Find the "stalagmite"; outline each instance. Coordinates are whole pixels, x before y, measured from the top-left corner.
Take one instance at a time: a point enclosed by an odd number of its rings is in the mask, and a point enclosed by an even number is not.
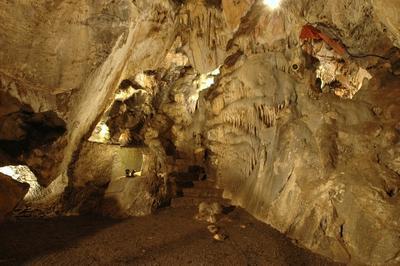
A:
[[[49,257],[61,254],[77,254],[80,249],[43,250],[39,255],[9,253],[14,244],[17,251],[26,252],[25,241],[9,239],[0,245],[0,263],[23,264],[120,264],[209,264],[213,254],[197,253],[188,259],[191,244],[214,247],[204,243],[201,234],[211,232],[206,239],[221,241],[219,259],[213,264],[329,264],[321,255],[339,263],[359,265],[396,265],[400,263],[399,221],[400,207],[400,2],[396,0],[340,0],[334,1],[312,0],[261,1],[249,0],[193,0],[45,1],[28,0],[24,1],[0,1],[0,168],[16,180],[0,174],[0,220],[7,226],[26,223],[24,216],[52,223],[65,218],[41,219],[62,216],[81,218],[88,214],[122,218],[173,213],[178,220],[188,214],[186,208],[201,208],[195,221],[192,213],[183,226],[193,233],[188,236],[174,235],[175,221],[150,231],[167,229],[169,237],[161,244],[142,232],[132,243],[149,244],[144,250],[117,260],[98,259],[94,256],[64,256],[65,261],[52,261]],[[310,256],[309,251],[290,250],[288,261],[260,251],[253,239],[234,242],[239,238],[254,231],[257,237],[263,236],[263,230],[248,224],[232,235],[223,230],[243,210],[319,256],[292,262],[292,254]],[[239,254],[244,261],[226,255],[232,243],[246,244],[243,250],[255,250],[249,254]],[[178,257],[168,258],[170,242],[179,254],[183,247],[190,247]],[[91,237],[75,242],[91,247]],[[151,255],[162,245],[163,249],[152,262]],[[214,227],[195,227],[204,222],[213,222]],[[93,232],[94,238],[111,228]],[[73,236],[64,241],[68,247],[73,240]],[[110,227],[124,227],[125,221]],[[27,181],[31,188],[17,182]],[[155,210],[171,206],[160,213]],[[17,176],[17,167],[24,167]]]

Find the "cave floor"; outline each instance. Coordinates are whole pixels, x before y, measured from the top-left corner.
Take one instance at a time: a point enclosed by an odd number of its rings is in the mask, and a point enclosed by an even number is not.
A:
[[[0,226],[0,265],[152,265],[336,265],[328,260],[296,246],[289,239],[270,227],[256,220],[239,207],[223,217],[218,224],[229,237],[224,241],[220,242],[213,239],[207,228],[207,224],[193,219],[196,209],[184,208],[166,208],[151,216],[118,220],[92,216],[72,217],[65,217],[50,219],[21,218],[15,221],[7,222]]]

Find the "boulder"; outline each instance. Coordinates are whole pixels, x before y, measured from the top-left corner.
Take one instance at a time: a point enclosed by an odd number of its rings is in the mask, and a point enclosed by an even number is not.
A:
[[[149,190],[148,182],[146,177],[137,177],[129,178],[123,177],[116,180],[111,181],[104,195],[103,214],[109,216],[114,217],[143,216],[151,214],[156,201],[156,200]]]
[[[12,179],[12,178],[6,175],[0,173],[0,222],[22,201],[29,189],[29,185],[25,183],[21,183]]]

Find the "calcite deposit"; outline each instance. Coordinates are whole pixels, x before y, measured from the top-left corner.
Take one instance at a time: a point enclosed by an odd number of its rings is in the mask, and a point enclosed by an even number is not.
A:
[[[291,238],[299,245],[339,262],[375,265],[395,265],[400,263],[400,201],[400,3],[396,0],[281,0],[279,8],[273,9],[263,0],[176,0],[60,1],[29,0],[25,1],[1,1],[0,10],[0,167],[26,165],[36,176],[41,193],[20,203],[29,188],[0,174],[0,220],[19,204],[20,211],[26,205],[34,216],[36,211],[50,216],[95,213],[117,217],[148,215],[158,208],[167,206],[182,192],[181,176],[190,175],[193,180],[210,179],[222,190],[225,198]],[[321,35],[300,37],[303,27],[316,29]]]

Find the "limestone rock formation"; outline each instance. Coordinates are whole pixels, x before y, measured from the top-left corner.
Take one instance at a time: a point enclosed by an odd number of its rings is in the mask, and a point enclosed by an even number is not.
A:
[[[162,205],[166,197],[165,190],[163,193],[161,184],[153,184],[149,183],[150,178],[144,177],[131,177],[129,178],[124,177],[112,181],[105,192],[102,209],[103,214],[109,215],[113,217],[142,216],[151,214],[158,206]]]
[[[22,200],[29,189],[29,185],[25,183],[21,183],[14,180],[10,177],[0,173],[0,222],[4,220],[4,219]]]
[[[399,139],[387,139],[384,134],[385,128],[393,127],[390,121],[377,119],[371,111],[371,103],[378,104],[379,100],[367,104],[365,99],[371,93],[379,93],[380,89],[369,87],[357,100],[343,100],[335,96],[321,94],[315,100],[310,95],[311,91],[304,83],[297,81],[288,73],[281,71],[272,54],[248,57],[237,69],[227,69],[216,87],[207,94],[210,104],[207,139],[212,156],[210,162],[216,169],[220,187],[225,188],[225,195],[277,229],[289,235],[311,249],[344,262],[355,261],[366,263],[380,263],[383,257],[387,260],[395,259],[399,248],[396,241],[396,222],[400,213],[395,207],[398,203],[397,192],[399,177],[394,170],[398,154],[392,147]],[[390,161],[383,165],[378,159],[379,150],[385,151],[383,157]],[[367,238],[373,241],[363,241]]]
[[[226,198],[292,238],[300,245],[340,262],[379,265],[398,264],[400,259],[399,228],[400,147],[400,3],[395,0],[343,0],[333,1],[311,0],[286,0],[276,9],[271,9],[262,0],[189,0],[30,1],[3,1],[0,6],[0,166],[28,165],[46,191],[35,203],[55,214],[99,213],[115,216],[150,214],[155,208],[167,205],[176,192],[174,176],[194,165],[207,169],[203,175],[213,177]],[[25,188],[0,175],[3,183],[16,189],[0,192],[0,215],[10,212],[24,195]],[[137,171],[135,178],[125,177],[125,170]],[[300,38],[303,27],[319,32],[311,32]]]
[[[381,1],[373,0],[372,5],[376,13],[376,17],[382,24],[382,31],[388,33],[388,37],[393,41],[393,44],[399,47],[400,33],[399,29],[400,21],[400,17],[398,11],[400,8],[400,3],[397,1],[389,0],[385,0]]]

